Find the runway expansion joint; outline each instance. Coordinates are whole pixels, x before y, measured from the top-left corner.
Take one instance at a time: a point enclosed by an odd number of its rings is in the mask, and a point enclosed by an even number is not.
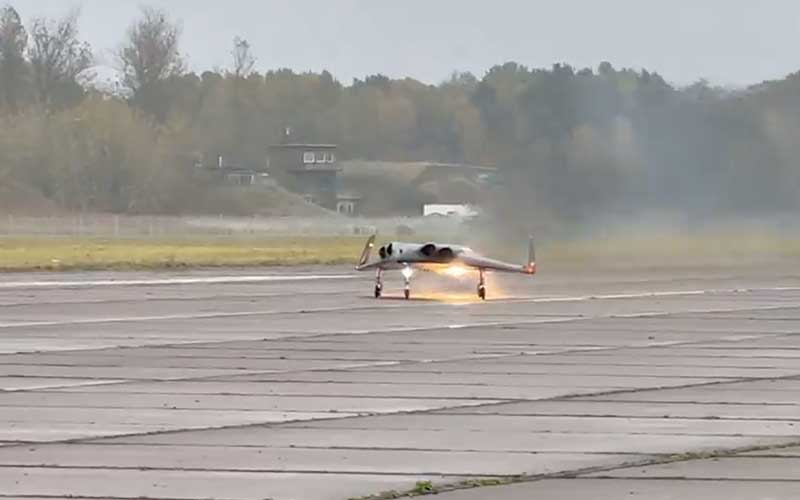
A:
[[[437,485],[431,481],[418,481],[412,489],[400,492],[395,490],[392,490],[366,496],[349,498],[348,500],[388,500],[433,495],[452,491],[485,487],[498,486],[513,484],[520,481],[526,476],[518,476],[499,478],[482,478],[465,480],[457,483],[452,483]]]

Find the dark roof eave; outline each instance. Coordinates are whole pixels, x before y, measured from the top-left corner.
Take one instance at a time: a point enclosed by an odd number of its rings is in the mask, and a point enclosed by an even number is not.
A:
[[[268,147],[271,149],[300,149],[304,148],[327,149],[336,149],[338,146],[334,144],[326,144],[304,143],[292,143],[290,144],[282,144],[272,145]]]
[[[494,172],[498,170],[496,167],[492,167],[475,165],[452,163],[438,163],[434,162],[432,163],[427,163],[427,167],[440,168],[449,168],[467,170],[481,171],[490,172]]]

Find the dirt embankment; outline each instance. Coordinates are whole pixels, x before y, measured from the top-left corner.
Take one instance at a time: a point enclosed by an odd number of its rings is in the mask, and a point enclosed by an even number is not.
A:
[[[194,194],[187,203],[179,203],[163,213],[150,213],[146,215],[208,215],[280,217],[297,216],[305,217],[316,216],[335,216],[335,212],[307,202],[301,196],[276,186],[239,187],[227,186],[221,186]],[[0,214],[19,216],[56,216],[71,213],[36,189],[27,185],[13,182],[0,182]]]

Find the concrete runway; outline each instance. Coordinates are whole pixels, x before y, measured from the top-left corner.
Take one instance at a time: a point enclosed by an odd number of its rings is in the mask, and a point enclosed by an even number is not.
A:
[[[313,268],[254,271],[208,271],[173,274],[114,273],[5,275],[0,283],[0,498],[345,499],[392,490],[405,491],[428,479],[438,488],[488,477],[516,484],[444,492],[441,499],[705,498],[747,499],[800,497],[800,275],[796,266],[569,272],[544,268],[538,277],[492,277],[486,304],[473,299],[475,283],[423,275],[415,283],[415,301],[397,300],[399,280],[389,281],[387,300],[371,300],[372,275],[355,275],[345,268]]]

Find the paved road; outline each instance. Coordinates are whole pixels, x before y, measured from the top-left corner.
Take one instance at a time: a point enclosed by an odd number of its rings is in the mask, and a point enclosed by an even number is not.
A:
[[[336,268],[290,269],[260,273],[220,270],[180,274],[112,274],[6,275],[0,283],[0,498],[345,499],[390,490],[407,490],[422,480],[441,486],[487,477],[519,484],[443,493],[444,499],[705,498],[798,498],[800,491],[800,275],[787,266],[755,268],[686,269],[572,273],[546,269],[535,281],[524,277],[492,278],[489,303],[473,301],[473,284],[422,277],[415,284],[415,301],[369,299],[371,279]]]

